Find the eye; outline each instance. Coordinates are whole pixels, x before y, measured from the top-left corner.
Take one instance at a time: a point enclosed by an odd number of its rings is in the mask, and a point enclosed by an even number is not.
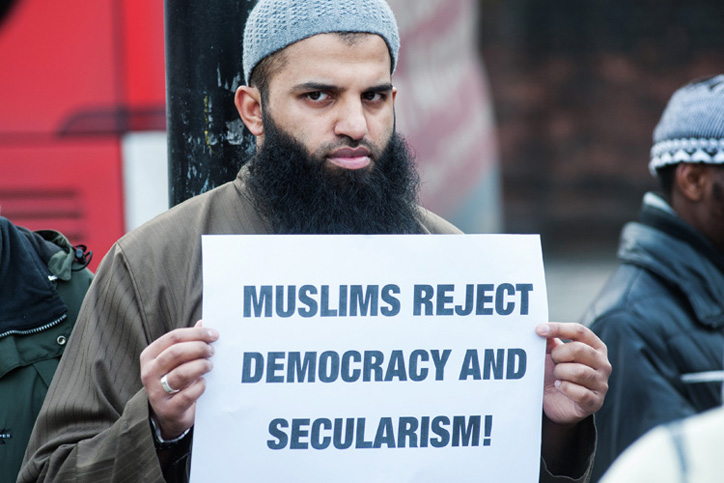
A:
[[[305,94],[305,97],[312,101],[318,102],[326,100],[330,97],[327,93],[320,91],[313,91],[315,92],[310,92]]]
[[[363,94],[364,101],[365,100],[369,102],[383,102],[386,98],[387,97],[385,93],[377,92],[367,92]]]

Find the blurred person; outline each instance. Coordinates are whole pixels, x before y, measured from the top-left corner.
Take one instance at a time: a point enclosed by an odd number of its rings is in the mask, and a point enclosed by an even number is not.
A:
[[[650,170],[659,178],[662,194],[645,194],[640,220],[624,226],[618,255],[620,264],[582,320],[606,343],[613,368],[606,400],[597,417],[599,439],[593,477],[595,482],[621,452],[639,437],[655,426],[714,408],[722,404],[720,381],[707,382],[710,371],[721,371],[724,351],[724,76],[720,75],[687,84],[673,94],[654,132],[654,143],[651,153]]]
[[[187,481],[196,401],[203,392],[217,331],[201,326],[201,234],[461,233],[456,227],[417,205],[417,179],[409,149],[395,130],[394,103],[397,91],[391,77],[398,59],[399,39],[395,18],[384,0],[262,0],[253,8],[245,28],[243,53],[245,85],[237,90],[235,101],[240,117],[257,140],[257,152],[233,181],[181,204],[120,239],[103,260],[82,311],[74,337],[54,381],[36,427],[19,481]],[[536,331],[548,340],[543,409],[542,481],[586,481],[590,470],[595,434],[592,415],[602,403],[610,370],[605,348],[593,332],[579,324],[542,324]]]
[[[15,483],[33,426],[70,335],[84,296],[92,280],[92,273],[85,267],[89,260],[83,250],[77,251],[61,233],[49,230],[34,232],[14,224],[0,215],[0,483]]]
[[[724,408],[720,407],[652,429],[621,454],[601,479],[601,483],[720,483],[724,477],[724,460],[721,455],[724,444]]]

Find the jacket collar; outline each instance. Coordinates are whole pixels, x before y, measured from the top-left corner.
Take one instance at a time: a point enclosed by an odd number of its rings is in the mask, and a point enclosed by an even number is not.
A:
[[[67,308],[57,293],[53,281],[55,277],[48,268],[47,264],[51,257],[61,249],[45,241],[41,236],[23,228],[17,227],[4,217],[0,217],[0,288],[0,338],[4,334],[29,331],[59,319],[65,315]]]
[[[640,216],[641,223],[661,231],[688,244],[710,260],[724,274],[724,253],[720,252],[706,237],[682,219],[678,215],[661,197],[652,193],[646,193]]]
[[[654,274],[684,294],[701,323],[714,327],[724,327],[724,256],[702,235],[676,215],[673,210],[667,209],[658,204],[645,201],[642,209],[639,223],[629,223],[624,229],[618,256],[622,262],[639,266]]]

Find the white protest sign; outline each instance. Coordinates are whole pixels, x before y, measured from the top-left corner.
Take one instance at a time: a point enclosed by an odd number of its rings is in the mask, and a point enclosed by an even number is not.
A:
[[[197,403],[191,470],[191,482],[279,481],[344,482],[538,481],[545,341],[534,333],[535,326],[547,320],[547,299],[539,237],[522,235],[372,235],[304,236],[222,235],[203,237],[203,317],[205,325],[220,331],[205,393]]]

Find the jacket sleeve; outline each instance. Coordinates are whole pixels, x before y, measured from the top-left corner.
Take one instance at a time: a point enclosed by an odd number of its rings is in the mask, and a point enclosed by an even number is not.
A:
[[[566,455],[570,462],[569,469],[574,474],[566,475],[553,474],[548,468],[544,459],[541,457],[540,479],[540,483],[585,483],[590,480],[593,468],[594,456],[596,452],[597,434],[596,426],[593,415],[578,423],[578,431],[573,446],[575,450],[572,454]],[[545,445],[547,441],[543,440],[541,444]]]
[[[159,329],[151,330],[143,313],[134,279],[118,246],[114,246],[104,259],[90,288],[65,352],[48,392],[26,452],[24,464],[18,482],[51,481],[94,482],[98,481],[159,482],[164,481],[156,453],[148,420],[148,401],[140,380],[140,353]]]
[[[679,371],[666,346],[666,342],[660,331],[646,330],[647,323],[626,312],[615,311],[596,321],[591,327],[607,345],[609,359],[613,367],[609,382],[609,388],[602,408],[597,415],[599,439],[593,478],[600,476],[619,454],[638,438],[652,428],[662,423],[692,415],[696,412],[684,395]]]

